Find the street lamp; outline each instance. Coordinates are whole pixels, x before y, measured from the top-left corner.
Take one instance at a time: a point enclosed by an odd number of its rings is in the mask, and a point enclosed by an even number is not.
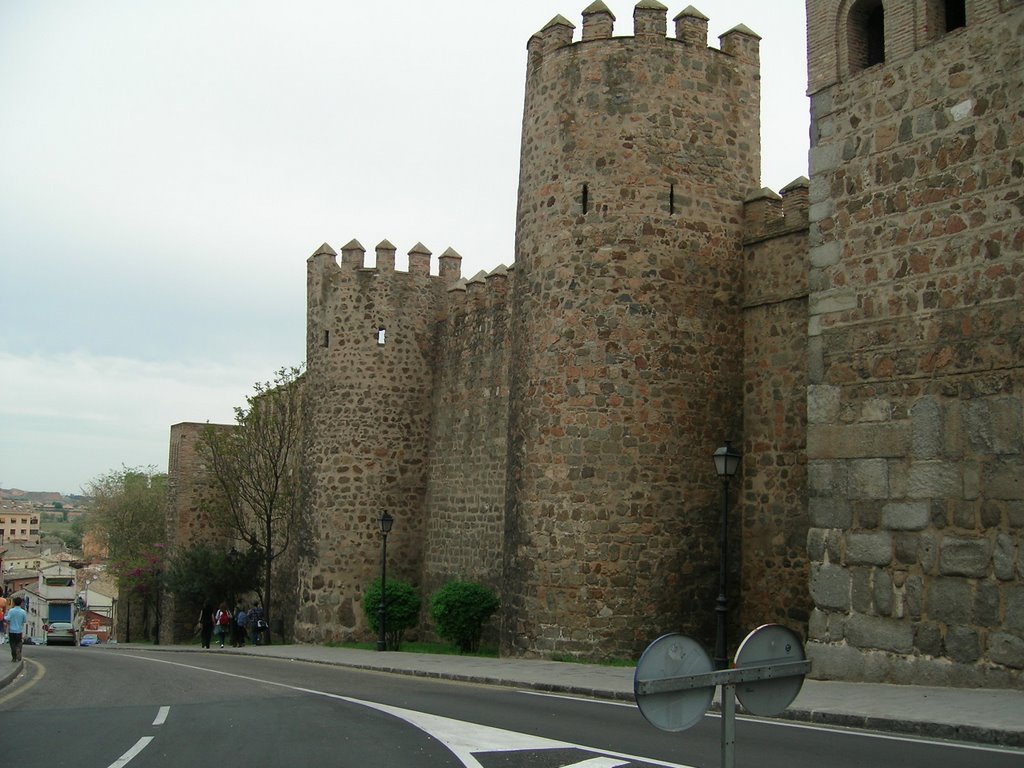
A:
[[[377,651],[386,651],[386,627],[385,610],[386,576],[387,537],[393,526],[394,519],[388,512],[383,512],[378,521],[381,532],[383,536],[382,543],[381,578],[381,591],[378,618],[379,630],[379,638],[377,644]]]
[[[733,449],[728,439],[724,445],[715,451],[713,457],[716,471],[722,482],[720,533],[720,589],[716,604],[717,625],[715,649],[715,669],[726,669],[728,662],[726,651],[726,633],[728,608],[727,597],[728,547],[728,489],[730,480],[737,472],[741,459],[741,454]]]

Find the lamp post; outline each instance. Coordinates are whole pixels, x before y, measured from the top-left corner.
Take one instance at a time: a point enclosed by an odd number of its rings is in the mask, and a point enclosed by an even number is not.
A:
[[[388,512],[383,512],[378,521],[381,532],[383,536],[382,543],[381,578],[381,592],[378,616],[379,632],[379,638],[377,642],[377,651],[386,651],[386,615],[385,611],[386,577],[387,537],[393,526],[394,519]]]
[[[741,454],[733,449],[728,439],[724,445],[715,451],[713,457],[716,471],[722,482],[720,532],[720,556],[719,593],[716,603],[717,624],[714,662],[716,669],[725,669],[728,663],[726,647],[727,617],[728,612],[727,591],[728,557],[728,518],[729,482],[738,469],[741,459]]]

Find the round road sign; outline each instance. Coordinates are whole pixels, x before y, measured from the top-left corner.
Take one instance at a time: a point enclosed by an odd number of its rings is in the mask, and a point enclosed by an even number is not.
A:
[[[678,634],[667,634],[653,641],[643,653],[636,667],[634,678],[634,689],[637,705],[644,717],[655,727],[665,731],[683,731],[697,723],[704,715],[711,703],[715,689],[714,685],[699,688],[642,695],[637,692],[638,683],[710,673],[713,668],[712,661],[701,645],[691,638]]]
[[[735,668],[752,667],[769,667],[774,664],[806,661],[803,646],[798,634],[783,626],[769,623],[754,630],[742,641],[735,658]],[[736,687],[736,696],[747,711],[753,715],[770,716],[780,713],[795,699],[801,688],[804,676],[799,674],[738,683]]]

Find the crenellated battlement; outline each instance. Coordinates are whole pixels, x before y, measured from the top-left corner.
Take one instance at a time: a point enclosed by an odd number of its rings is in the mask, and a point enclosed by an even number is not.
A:
[[[489,272],[480,271],[468,280],[463,278],[448,287],[448,294],[451,311],[455,315],[483,310],[490,310],[507,307],[513,268],[501,264]]]
[[[744,200],[744,240],[748,242],[808,227],[808,218],[809,180],[805,177],[799,177],[776,193],[768,188],[762,188]]]
[[[371,270],[381,274],[393,273],[427,278],[431,277],[440,278],[445,284],[456,283],[461,277],[461,255],[452,248],[446,249],[438,258],[438,272],[431,275],[430,268],[432,253],[422,242],[417,242],[408,252],[408,270],[404,272],[395,269],[397,247],[384,238],[375,248],[375,262],[373,267],[367,267],[365,262],[366,248],[356,239],[352,239],[341,248],[340,264],[337,259],[337,252],[327,243],[322,244],[309,258],[310,265],[318,265],[322,272],[330,269]]]
[[[657,0],[641,0],[633,8],[633,36],[616,38],[620,40],[634,40],[641,43],[656,44],[660,42],[675,41],[698,50],[717,50],[707,47],[708,17],[692,6],[687,6],[674,17],[674,37],[668,38],[668,8]],[[574,45],[575,25],[563,16],[557,15],[530,39],[527,46],[533,61],[557,50]],[[582,11],[582,38],[576,42],[586,43],[613,39],[616,17],[603,0],[597,0]],[[756,64],[759,60],[760,36],[741,23],[720,36],[720,52]]]

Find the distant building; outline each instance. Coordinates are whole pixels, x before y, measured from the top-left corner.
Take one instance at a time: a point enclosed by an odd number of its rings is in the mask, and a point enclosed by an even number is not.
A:
[[[6,511],[0,514],[0,543],[24,542],[38,545],[40,541],[40,519],[38,513],[22,510],[20,511]]]

